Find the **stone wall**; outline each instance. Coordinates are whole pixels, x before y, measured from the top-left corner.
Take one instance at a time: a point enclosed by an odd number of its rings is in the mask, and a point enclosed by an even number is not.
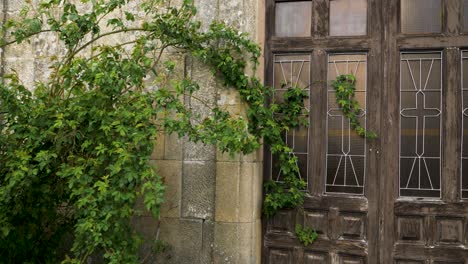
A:
[[[151,161],[164,178],[167,186],[166,199],[162,212],[160,238],[169,243],[170,249],[164,258],[159,258],[156,263],[243,263],[259,263],[261,248],[261,225],[262,155],[261,151],[250,155],[237,155],[233,158],[218,151],[215,146],[206,146],[189,142],[174,135],[161,135],[158,140]],[[263,28],[264,0],[196,0],[198,11],[197,17],[205,27],[213,20],[223,20],[247,33],[258,42],[263,42]],[[16,68],[25,84],[32,87],[35,80],[47,77],[46,59],[52,55],[60,53],[60,48],[55,37],[46,35],[35,39],[32,43],[6,49],[1,51],[1,68],[8,72]],[[211,104],[223,106],[233,114],[240,115],[244,113],[245,108],[235,90],[225,88],[214,78],[209,70],[182,54],[168,53],[164,55],[174,57],[178,60],[178,71],[181,75],[189,76],[198,81],[202,88],[196,96],[203,98]],[[151,239],[157,235],[157,222],[148,215],[135,219],[135,227]],[[17,15],[24,0],[0,0],[0,9],[9,16]],[[206,106],[186,98],[185,102],[198,112],[206,115],[207,111]],[[134,1],[133,5],[138,6],[138,0]]]

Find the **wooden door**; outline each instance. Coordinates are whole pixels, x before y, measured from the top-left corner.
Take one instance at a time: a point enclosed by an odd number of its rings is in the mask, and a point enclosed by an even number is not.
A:
[[[298,156],[301,175],[308,182],[304,210],[285,210],[264,222],[262,263],[390,263],[411,264],[468,263],[468,166],[468,34],[468,0],[317,0],[307,1],[267,0],[266,82],[276,89],[274,100],[281,96],[283,84],[296,85],[308,90],[311,99],[305,104],[309,110],[311,127],[291,131],[284,137]],[[356,97],[364,110],[360,121],[380,136],[377,140],[365,140],[357,136],[351,129],[334,102],[334,93],[329,84],[338,74],[355,74],[357,78]],[[297,223],[315,228],[320,238],[312,245],[305,247],[301,245],[294,234],[294,227]],[[275,161],[266,148],[265,167],[265,179],[281,180],[281,173],[275,166]]]
[[[467,224],[468,209],[466,188],[468,179],[468,166],[462,176],[462,169],[468,148],[462,149],[467,130],[463,128],[468,100],[463,100],[467,95],[462,88],[463,75],[468,80],[467,71],[461,72],[462,64],[466,64],[464,50],[468,45],[467,27],[468,11],[468,1],[456,0],[402,0],[385,2],[383,18],[386,29],[383,42],[384,70],[382,112],[381,177],[380,188],[387,191],[380,192],[382,230],[379,249],[380,257],[378,263],[421,264],[468,263],[467,238],[468,233]]]
[[[378,210],[379,203],[378,150],[379,140],[367,141],[360,137],[353,131],[337,106],[330,81],[342,74],[354,74],[357,78],[356,97],[364,111],[360,117],[361,123],[370,130],[380,133],[380,101],[382,68],[380,0],[354,0],[274,1],[267,1],[267,35],[266,60],[267,64],[266,77],[267,83],[275,88],[275,101],[281,96],[284,86],[296,85],[308,90],[310,97],[306,105],[310,114],[310,126],[286,133],[285,139],[298,156],[301,176],[308,181],[304,210],[285,210],[264,222],[263,263],[366,263],[378,257],[379,229]],[[314,227],[319,234],[319,239],[312,245],[305,247],[300,244],[294,233],[295,224]],[[266,150],[265,179],[281,180],[281,173],[275,166],[275,159]]]

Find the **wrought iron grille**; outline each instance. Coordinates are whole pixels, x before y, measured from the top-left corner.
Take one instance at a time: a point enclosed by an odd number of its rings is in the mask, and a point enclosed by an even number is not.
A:
[[[441,152],[442,88],[442,52],[407,53],[402,51],[400,66],[400,183],[400,196],[405,197],[440,198]]]
[[[343,193],[360,195],[364,194],[366,156],[365,152],[366,146],[366,141],[355,132],[350,126],[348,119],[343,114],[336,102],[335,92],[332,86],[328,84],[327,93],[328,97],[327,106],[327,129],[326,180],[325,193]],[[329,82],[333,80],[338,76],[344,74],[352,74],[356,76],[356,86],[355,97],[363,110],[360,116],[360,122],[366,128],[366,103],[367,75],[367,54],[330,54],[328,58],[328,78]]]
[[[274,56],[274,62],[273,83],[274,91],[273,102],[280,102],[288,88],[293,87],[298,87],[303,89],[310,95],[310,54],[279,55],[279,54]],[[303,179],[308,183],[308,172],[309,168],[308,164],[309,154],[309,129],[306,127],[300,127],[284,133],[283,137],[287,145],[293,150],[293,154],[298,158],[297,164],[300,172],[299,177]],[[277,165],[279,164],[278,157],[271,155],[271,166],[272,176],[275,181],[282,181],[282,175],[281,171]],[[305,115],[311,109],[308,97],[304,102],[306,110]]]

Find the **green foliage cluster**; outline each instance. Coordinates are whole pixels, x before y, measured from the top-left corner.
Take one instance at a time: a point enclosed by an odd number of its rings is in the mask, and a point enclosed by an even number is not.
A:
[[[350,123],[352,129],[356,131],[359,136],[371,139],[377,138],[377,134],[374,132],[366,131],[365,127],[360,124],[359,118],[362,113],[362,111],[358,102],[355,98],[355,88],[356,78],[353,74],[339,75],[332,83],[333,89],[334,87],[336,97],[336,101],[339,106],[343,112],[345,117],[347,117]]]
[[[295,207],[303,203],[305,182],[299,179],[295,156],[283,140],[283,133],[303,123],[302,108],[306,94],[298,87],[289,87],[283,103],[266,106],[265,98],[272,95],[272,90],[262,85],[257,78],[244,74],[249,66],[256,68],[261,49],[243,34],[216,21],[205,31],[200,30],[200,23],[194,20],[196,11],[191,0],[185,0],[179,8],[168,5],[162,0],[140,1],[145,17],[136,19],[136,10],[124,11],[130,0],[80,0],[85,4],[89,4],[93,7],[81,11],[72,0],[47,0],[35,6],[23,9],[20,19],[8,21],[1,30],[7,38],[0,40],[1,47],[29,41],[37,35],[45,32],[56,35],[63,43],[65,54],[52,58],[50,79],[26,88],[15,73],[2,76],[0,83],[0,254],[2,263],[55,263],[65,258],[64,263],[86,263],[89,256],[101,254],[106,263],[139,263],[138,248],[142,241],[131,227],[131,219],[146,209],[157,219],[163,198],[165,180],[155,174],[148,162],[158,133],[174,133],[205,144],[217,144],[222,151],[249,153],[259,148],[261,140],[271,146],[271,152],[279,157],[284,182],[270,182],[266,184],[265,214],[271,216],[279,209]],[[202,117],[188,109],[181,98],[199,100],[194,93],[201,87],[190,78],[176,77],[176,63],[162,56],[169,49],[182,52],[203,62],[228,86],[236,89],[249,107],[246,120],[241,117],[233,117],[221,107],[213,107],[210,117]],[[126,42],[103,44],[99,41],[115,34],[127,34]],[[125,17],[111,16],[121,10]],[[144,206],[135,206],[140,199]],[[66,241],[73,241],[68,249]]]
[[[318,238],[318,234],[317,233],[313,228],[309,227],[304,227],[299,224],[296,224],[295,229],[295,233],[301,243],[305,246],[307,246],[313,244],[316,239]]]

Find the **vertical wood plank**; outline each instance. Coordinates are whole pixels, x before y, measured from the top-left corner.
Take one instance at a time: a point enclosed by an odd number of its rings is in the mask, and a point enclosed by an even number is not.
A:
[[[426,245],[429,246],[434,246],[436,237],[436,219],[434,215],[429,215],[431,216],[427,216],[424,220],[424,228],[423,233],[426,239]]]
[[[462,19],[463,15],[462,12],[463,8],[463,4],[462,0],[445,0],[444,3],[444,15],[445,33],[448,35],[457,35],[461,32],[462,26]]]
[[[271,32],[267,34],[266,33],[265,38],[267,39],[264,52],[264,60],[265,70],[264,75],[265,85],[269,86],[273,86],[273,76],[274,64],[273,59],[274,61],[274,55],[271,51],[268,44],[268,40],[271,39]],[[263,164],[263,173],[264,175],[263,180],[264,182],[272,179],[271,164],[272,164],[271,157],[271,153],[269,147],[265,145],[264,148],[264,154],[265,156]],[[271,15],[266,15],[266,21],[265,29],[267,33],[271,27],[271,21],[267,21],[270,19]],[[272,8],[268,9],[268,6],[275,0],[267,0],[267,10],[267,14],[272,14],[268,12],[272,12]],[[267,102],[269,103],[270,98],[267,98]]]
[[[371,48],[368,55],[368,76],[367,99],[368,108],[367,115],[367,129],[376,133],[380,136],[377,139],[367,140],[367,153],[366,166],[367,170],[366,177],[365,193],[368,200],[368,223],[367,227],[368,247],[368,262],[377,261],[379,252],[379,203],[379,184],[380,180],[379,165],[381,150],[380,144],[382,135],[381,126],[381,104],[379,100],[374,99],[381,98],[382,88],[381,84],[383,79],[381,34],[382,34],[382,0],[370,0],[368,3],[368,34],[371,38]]]
[[[265,67],[264,78],[266,85],[272,85],[272,80],[273,60],[271,51],[269,47],[270,41],[272,36],[274,32],[274,0],[265,0],[265,32],[264,63]],[[266,217],[262,217],[262,226],[261,247],[261,264],[268,264],[269,253],[269,249],[266,245],[265,241],[268,228],[269,221]],[[264,156],[265,154],[263,165],[263,180],[264,182],[271,179],[270,165],[271,163],[270,152],[268,146],[264,146]]]
[[[312,36],[316,38],[324,38],[328,36],[329,28],[329,0],[315,0],[314,3],[313,22],[314,31]]]
[[[398,24],[399,11],[397,1],[383,1],[383,24],[386,28],[382,31],[383,51],[382,49],[383,61],[383,88],[380,100],[382,107],[381,144],[382,148],[380,170],[380,201],[380,232],[379,255],[380,261],[377,263],[386,264],[393,263],[393,250],[395,238],[395,231],[394,202],[398,190],[399,168],[399,139],[398,135],[399,123],[399,78],[398,67],[399,51],[397,47],[396,38],[399,31]]]
[[[461,56],[459,48],[448,48],[444,50],[443,75],[443,100],[442,141],[442,173],[441,177],[442,199],[447,202],[454,202],[460,200],[461,181],[460,177],[461,159],[461,147],[460,142],[462,126],[461,77]]]
[[[273,0],[266,0],[266,4],[265,9],[266,13],[265,22],[266,26],[265,30],[266,42],[268,44],[275,32],[275,1]]]
[[[311,174],[309,180],[310,184],[309,189],[312,195],[318,196],[324,193],[325,180],[326,148],[326,143],[324,135],[326,135],[326,120],[327,104],[326,100],[327,96],[327,68],[328,64],[327,57],[327,53],[322,49],[317,49],[312,52],[311,73],[311,79],[312,83],[310,91],[311,101],[310,124],[310,138],[309,147],[311,158],[309,159],[309,163]]]

